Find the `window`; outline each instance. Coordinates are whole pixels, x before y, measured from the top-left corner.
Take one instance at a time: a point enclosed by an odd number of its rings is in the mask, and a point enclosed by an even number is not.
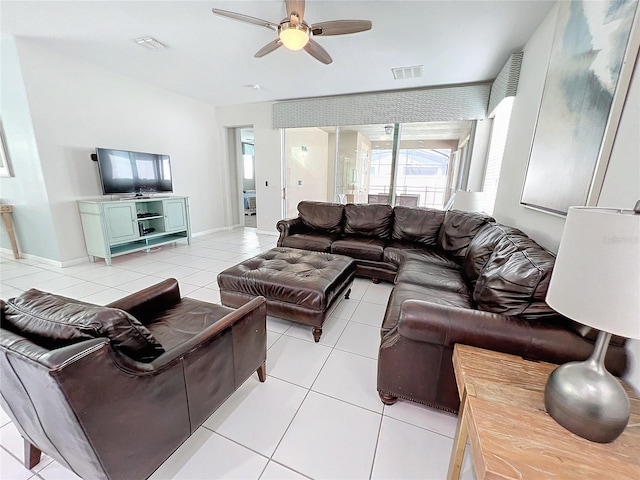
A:
[[[507,97],[498,105],[494,111],[494,115],[490,142],[483,184],[483,211],[489,214],[493,214],[505,148],[513,103],[513,97]]]

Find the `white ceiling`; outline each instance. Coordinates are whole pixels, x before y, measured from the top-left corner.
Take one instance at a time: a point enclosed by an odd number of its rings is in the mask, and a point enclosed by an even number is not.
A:
[[[364,19],[373,21],[373,30],[350,35],[315,38],[333,57],[333,64],[323,65],[305,52],[292,52],[282,48],[260,59],[252,58],[255,52],[275,38],[275,31],[212,15],[211,8],[225,9],[278,23],[285,15],[284,2],[271,0],[199,1],[19,1],[1,0],[0,5],[0,32],[22,37],[62,54],[79,58],[184,95],[218,106],[265,101],[487,81],[495,78],[511,53],[521,49],[554,3],[543,0],[404,1],[400,0],[334,1],[308,0],[304,19],[310,24],[337,19]],[[424,78],[394,81],[390,68],[424,64]],[[166,51],[149,51],[130,41],[141,36],[152,36],[170,47]],[[260,90],[246,87],[260,84]]]

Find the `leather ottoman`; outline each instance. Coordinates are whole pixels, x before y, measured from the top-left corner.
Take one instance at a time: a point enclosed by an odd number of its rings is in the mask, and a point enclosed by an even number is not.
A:
[[[278,247],[262,253],[220,273],[217,278],[223,305],[236,308],[259,296],[265,297],[267,301],[267,314],[313,327],[314,340],[318,342],[322,332],[322,326],[332,306],[343,293],[348,299],[355,274],[356,262],[348,256],[283,247]]]

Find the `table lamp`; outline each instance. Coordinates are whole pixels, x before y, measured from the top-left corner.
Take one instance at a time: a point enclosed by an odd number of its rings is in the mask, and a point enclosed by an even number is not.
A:
[[[480,212],[482,209],[482,192],[478,192],[464,191],[461,190],[456,192],[450,209],[458,210],[466,212]]]
[[[604,361],[611,334],[640,339],[640,200],[633,210],[625,210],[590,207],[570,207],[568,213],[548,291],[546,301],[554,310],[578,322],[599,330],[594,350],[590,358],[583,362],[571,362],[558,367],[550,376],[545,386],[545,405],[548,413],[561,425],[575,434],[595,442],[610,443],[624,431],[629,419],[630,407],[628,396],[616,378],[605,369]]]

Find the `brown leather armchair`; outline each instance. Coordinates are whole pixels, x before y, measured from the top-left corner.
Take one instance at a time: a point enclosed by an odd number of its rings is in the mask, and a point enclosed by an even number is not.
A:
[[[266,308],[264,298],[258,297],[237,310],[181,297],[176,279],[170,279],[102,307],[33,290],[2,304],[2,324],[0,330],[0,361],[2,406],[11,418],[25,440],[25,464],[29,469],[39,462],[41,450],[81,477],[89,479],[145,479],[174,451],[256,370],[261,381],[265,380],[266,342]]]

